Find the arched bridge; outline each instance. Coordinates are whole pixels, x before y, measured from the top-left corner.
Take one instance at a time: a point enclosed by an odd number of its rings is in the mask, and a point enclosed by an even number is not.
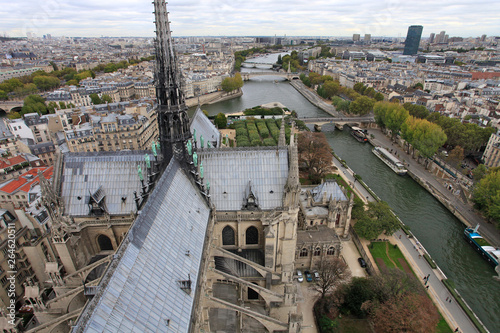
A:
[[[6,112],[7,113],[13,111],[18,111],[23,106],[23,102],[22,100],[20,101],[4,101],[0,102],[0,110],[2,110]]]
[[[241,75],[244,81],[248,81],[252,78],[260,76],[270,76],[281,77],[289,81],[295,80],[299,80],[300,78],[300,73],[275,72],[266,71],[264,72],[242,72]]]
[[[314,124],[316,129],[321,129],[321,126],[325,124],[334,124],[337,128],[342,129],[344,125],[358,125],[362,123],[371,123],[375,122],[374,116],[365,116],[363,117],[307,117],[297,118],[307,124]]]

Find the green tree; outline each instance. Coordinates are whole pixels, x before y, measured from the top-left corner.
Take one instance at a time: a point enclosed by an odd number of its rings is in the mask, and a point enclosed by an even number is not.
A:
[[[98,94],[94,93],[92,94],[89,95],[89,96],[91,100],[92,104],[96,105],[101,104],[103,104],[101,99]]]
[[[58,71],[58,68],[57,63],[56,65],[54,61],[50,61],[49,63],[53,68],[54,71]]]
[[[57,103],[52,101],[48,103],[47,108],[49,113],[55,113],[55,111],[58,107]]]
[[[367,114],[372,110],[375,103],[376,102],[372,99],[366,96],[362,96],[357,98],[352,102],[350,103],[349,108],[349,113],[355,114],[358,115],[363,115]]]
[[[20,80],[16,78],[12,78],[4,81],[1,83],[0,84],[0,90],[2,90],[7,93],[12,92],[17,88],[22,88],[24,85]]]
[[[384,95],[382,93],[378,92],[376,92],[374,96],[374,99],[377,101],[383,101],[384,99]]]
[[[413,86],[414,89],[423,90],[423,84],[419,82],[417,83]]]
[[[338,81],[327,80],[323,85],[323,88],[326,98],[329,99],[338,94],[340,90],[340,85]]]
[[[354,226],[354,228],[360,237],[367,239],[373,239],[378,237],[381,233],[385,232],[385,234],[390,235],[400,228],[400,224],[398,220],[391,210],[388,204],[383,201],[378,202],[369,202],[367,211],[364,214],[361,212],[356,213],[361,216]]]
[[[47,114],[48,112],[47,105],[46,107],[45,100],[41,96],[37,95],[28,95],[24,100],[22,109],[20,113],[21,116],[28,113],[37,113],[41,115]]]
[[[473,200],[475,204],[476,208],[482,211],[487,218],[491,220],[495,221],[496,225],[500,228],[500,171],[497,170],[493,172],[488,172],[484,178],[478,184],[473,192]]]
[[[410,112],[408,113],[413,116],[418,118],[425,119],[429,116],[430,112],[429,111],[425,106],[412,104],[410,103],[405,103],[404,102],[403,107]]]
[[[214,121],[215,125],[220,129],[225,129],[227,125],[227,119],[224,113],[218,113],[215,118]]]
[[[60,101],[59,104],[60,109],[66,109],[66,104],[62,101]]]
[[[2,90],[0,90],[0,100],[7,100],[8,98],[8,96],[6,92]]]
[[[282,59],[281,54],[279,54],[277,60],[277,64],[281,64],[280,65],[283,63]]]
[[[33,78],[33,82],[39,90],[45,91],[48,90],[58,87],[60,85],[60,81],[57,77],[49,76],[37,76]]]
[[[477,167],[472,170],[472,173],[474,181],[477,183],[481,181],[481,179],[483,179],[487,172],[487,169],[485,165],[483,164],[479,164]]]
[[[103,94],[101,98],[102,103],[112,103],[113,101],[111,97],[112,96],[106,95],[108,94]]]

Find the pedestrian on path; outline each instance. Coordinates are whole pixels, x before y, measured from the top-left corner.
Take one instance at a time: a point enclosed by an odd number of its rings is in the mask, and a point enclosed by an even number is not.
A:
[[[399,239],[401,239],[401,235],[399,235]]]
[[[457,327],[454,332],[459,332],[459,328]]]
[[[444,300],[447,301],[448,301],[449,297],[448,297]]]
[[[426,288],[427,290],[429,287],[429,285],[427,285]]]
[[[453,302],[452,301],[451,297],[449,300],[449,303]]]

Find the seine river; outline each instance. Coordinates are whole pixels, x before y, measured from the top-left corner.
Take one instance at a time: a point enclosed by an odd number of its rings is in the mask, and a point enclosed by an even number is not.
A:
[[[346,130],[342,131],[336,130],[328,131],[328,127],[324,127],[328,141],[334,150],[374,191],[380,198],[388,203],[405,224],[409,226],[415,235],[425,247],[449,279],[454,281],[456,288],[481,320],[491,332],[500,332],[500,282],[492,278],[496,272],[465,241],[463,237],[464,226],[444,207],[425,190],[408,176],[400,177],[393,172],[371,153],[371,145],[357,142]],[[265,76],[245,82],[242,97],[201,107],[211,115],[240,111],[258,105],[279,101],[291,110],[295,110],[300,117],[326,116],[326,113],[311,104],[285,81],[274,82],[281,78]]]

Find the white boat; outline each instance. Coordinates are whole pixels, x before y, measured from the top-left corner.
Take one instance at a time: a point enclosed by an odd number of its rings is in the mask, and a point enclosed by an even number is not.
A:
[[[394,171],[396,173],[399,175],[404,175],[407,173],[407,169],[406,169],[401,161],[395,157],[388,151],[384,148],[379,147],[375,147],[372,151],[375,155]]]

